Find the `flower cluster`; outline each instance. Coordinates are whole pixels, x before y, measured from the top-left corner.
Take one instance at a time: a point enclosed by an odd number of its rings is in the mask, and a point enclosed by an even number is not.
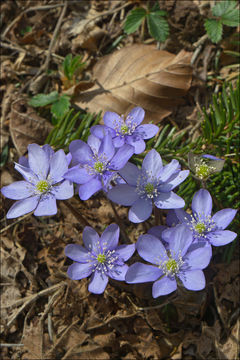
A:
[[[236,215],[236,209],[223,209],[212,215],[212,198],[207,190],[201,189],[194,194],[192,202],[192,215],[184,211],[185,202],[173,190],[185,180],[189,174],[189,170],[182,170],[178,161],[174,159],[167,164],[163,163],[160,154],[154,149],[150,150],[143,159],[141,169],[129,161],[133,154],[141,154],[145,149],[145,140],[157,135],[158,127],[151,124],[142,124],[145,112],[142,108],[136,107],[125,117],[112,112],[106,112],[103,118],[104,125],[97,125],[90,128],[91,133],[86,143],[81,140],[72,140],[67,156],[62,149],[55,152],[49,145],[40,146],[36,144],[28,145],[28,158],[21,157],[14,167],[25,179],[3,187],[1,191],[5,197],[17,200],[8,211],[7,218],[14,218],[32,212],[37,216],[55,215],[57,211],[56,200],[66,200],[73,196],[75,183],[81,200],[87,200],[101,190],[106,193],[108,199],[118,204],[130,207],[128,215],[130,222],[139,223],[148,220],[154,208],[167,210],[166,225],[155,226],[149,229],[148,233],[140,236],[136,244],[118,245],[119,237],[119,227],[115,224],[108,225],[100,237],[92,227],[85,227],[83,234],[84,247],[79,244],[70,244],[65,247],[65,255],[75,262],[68,267],[68,276],[73,280],[79,280],[90,276],[89,291],[95,294],[103,293],[108,283],[109,278],[131,284],[136,283],[153,282],[152,293],[154,298],[176,291],[178,285],[196,291],[205,288],[205,279],[203,271],[209,264],[212,254],[212,246],[226,245],[235,239],[236,234],[226,229]],[[221,171],[225,161],[209,155],[200,156],[189,154],[189,167],[198,179],[205,180],[214,172]],[[125,262],[131,258],[135,250],[146,263],[136,262],[129,266]]]

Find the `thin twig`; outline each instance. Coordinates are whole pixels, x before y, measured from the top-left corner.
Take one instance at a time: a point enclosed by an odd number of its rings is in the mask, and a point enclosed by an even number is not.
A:
[[[21,347],[25,345],[23,344],[18,344],[4,343],[0,343],[0,347]]]
[[[91,226],[85,218],[69,203],[71,202],[65,201],[64,200],[63,204],[68,207],[68,208],[72,213],[79,222],[80,220],[80,224],[81,222],[83,226]]]
[[[146,307],[139,307],[133,302],[129,296],[127,296],[128,299],[134,308],[135,310],[140,311],[146,311],[160,308],[168,304],[174,300],[177,299],[178,295],[179,294],[176,294],[174,295],[163,303],[158,305]]]
[[[129,243],[130,241],[128,236],[125,230],[124,225],[121,219],[118,214],[116,209],[115,206],[112,201],[109,200],[111,206],[113,210],[116,220],[116,221],[119,226],[123,237],[126,243]]]
[[[29,213],[23,216],[18,218],[15,222],[12,223],[0,230],[0,234],[4,233],[6,231],[23,220],[31,215],[32,215],[33,212]]]

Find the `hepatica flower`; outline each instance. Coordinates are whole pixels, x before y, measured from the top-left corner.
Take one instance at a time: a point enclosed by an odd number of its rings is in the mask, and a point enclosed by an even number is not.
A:
[[[61,200],[70,199],[73,195],[73,186],[68,180],[64,180],[63,175],[68,170],[68,160],[63,150],[59,150],[55,154],[49,145],[45,145],[41,148],[38,144],[30,144],[28,147],[28,160],[22,158],[20,162],[26,166],[15,163],[15,169],[22,174],[25,180],[15,182],[1,189],[2,194],[8,198],[18,200],[10,209],[7,214],[7,218],[14,218],[33,211],[35,216],[53,215],[57,213],[56,199]]]
[[[138,262],[130,266],[126,274],[126,283],[132,283],[153,282],[152,293],[154,298],[171,293],[177,289],[177,283],[181,282],[186,289],[195,291],[202,290],[205,286],[205,278],[202,270],[208,266],[212,255],[211,246],[201,246],[197,247],[192,245],[192,232],[184,225],[177,225],[176,227],[168,229],[162,232],[162,238],[169,245],[166,249],[160,240],[154,236],[149,234],[140,236],[137,243],[137,250],[140,256],[146,261],[154,265],[145,264]]]
[[[131,257],[135,250],[135,244],[118,246],[119,232],[119,228],[116,224],[112,224],[106,228],[100,238],[94,229],[90,227],[85,227],[83,233],[83,240],[85,248],[77,244],[71,244],[66,246],[65,251],[66,256],[73,260],[75,262],[67,269],[68,276],[73,280],[79,280],[91,276],[90,282],[88,288],[89,291],[95,294],[99,294],[103,293],[108,283],[109,277],[115,280],[124,281],[128,267],[124,262],[128,260]]]
[[[125,119],[123,115],[120,116],[114,112],[108,111],[104,114],[103,119],[105,125],[96,125],[91,128],[91,133],[96,136],[102,139],[109,130],[113,139],[114,146],[118,148],[126,144],[132,145],[134,148],[134,153],[137,154],[142,153],[145,149],[145,141],[143,140],[149,139],[155,136],[159,130],[158,126],[151,124],[145,124],[141,125],[144,118],[145,114],[144,110],[140,107],[135,107],[126,117]]]
[[[172,191],[176,186],[183,182],[190,172],[187,170],[181,171],[179,162],[177,160],[173,160],[164,167],[162,163],[161,157],[153,148],[146,156],[143,161],[141,170],[133,164],[127,162],[126,166],[118,172],[128,184],[119,184],[108,191],[108,198],[116,203],[127,206],[131,206],[129,213],[129,220],[135,223],[143,222],[149,218],[152,212],[153,204],[160,209],[167,209],[182,208],[185,204],[184,200],[177,195]]]
[[[225,229],[231,222],[235,216],[237,211],[231,208],[223,209],[217,212],[213,216],[211,215],[212,209],[212,199],[210,194],[206,189],[201,189],[195,193],[192,202],[192,215],[188,214],[184,210],[180,209],[176,209],[175,213],[180,223],[184,223],[192,231],[193,235],[195,241],[208,241],[211,245],[218,246],[225,245],[231,242],[236,238],[237,234],[234,232]]]
[[[201,180],[207,180],[208,177],[213,174],[221,171],[224,165],[225,160],[216,157],[212,155],[206,154],[200,155],[196,155],[192,153],[188,153],[188,161],[190,170],[194,173],[195,176]]]
[[[134,148],[130,145],[125,144],[119,150],[115,148],[110,134],[108,133],[102,140],[92,135],[89,136],[87,144],[80,140],[76,140],[71,143],[69,147],[75,166],[70,169],[64,176],[65,178],[78,184],[80,184],[79,189],[79,195],[81,200],[88,200],[93,194],[102,189],[107,191],[110,181],[116,176],[116,171],[122,168],[133,154]]]

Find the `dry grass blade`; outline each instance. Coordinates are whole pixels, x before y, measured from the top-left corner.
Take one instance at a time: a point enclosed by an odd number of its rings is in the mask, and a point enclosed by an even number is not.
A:
[[[89,109],[92,113],[100,110],[107,111],[113,111],[119,113],[125,113],[135,106],[142,106],[146,111],[146,116],[145,121],[153,121],[157,123],[170,114],[174,106],[182,102],[182,98],[186,93],[190,86],[192,77],[192,69],[190,65],[191,54],[185,51],[181,51],[177,56],[165,51],[159,51],[154,46],[146,45],[134,45],[120,50],[104,57],[96,64],[93,70],[93,75],[96,80],[96,85],[89,90],[83,93],[75,99],[76,104],[82,108]]]

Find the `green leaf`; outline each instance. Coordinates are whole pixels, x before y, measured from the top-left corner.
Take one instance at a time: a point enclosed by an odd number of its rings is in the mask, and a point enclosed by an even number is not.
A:
[[[124,31],[128,34],[130,34],[134,32],[138,29],[147,13],[145,9],[141,8],[136,8],[135,10],[131,11],[129,15],[127,17],[123,27]]]
[[[29,105],[33,107],[42,107],[53,103],[57,101],[59,97],[59,95],[57,91],[54,91],[48,94],[40,94],[36,95],[29,101]]]
[[[240,22],[239,21],[239,9],[234,9],[230,11],[229,11],[222,16],[221,19],[222,23],[228,26],[235,27],[239,26]]]
[[[53,115],[56,119],[62,119],[64,116],[68,111],[70,107],[70,97],[66,95],[62,95],[59,99],[59,100],[54,103],[51,108],[51,111]]]
[[[72,54],[68,54],[65,58],[62,65],[65,76],[70,80],[70,76],[69,69],[71,65],[72,59]]]
[[[221,22],[214,19],[206,19],[204,25],[208,35],[212,42],[216,43],[220,41],[222,37],[222,35],[223,27]]]
[[[233,10],[236,6],[236,1],[220,1],[212,8],[212,12],[213,16],[220,17],[226,13],[227,12]]]
[[[168,22],[164,19],[155,13],[149,13],[147,16],[147,20],[148,28],[150,35],[158,41],[160,42],[164,42],[167,38],[169,33],[169,29]]]

